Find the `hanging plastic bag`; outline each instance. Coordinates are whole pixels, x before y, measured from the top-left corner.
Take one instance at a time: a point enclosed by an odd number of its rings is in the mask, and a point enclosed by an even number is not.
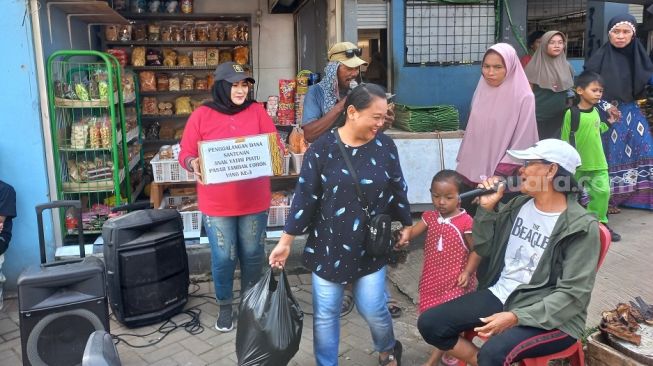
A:
[[[297,301],[292,294],[284,270],[280,274],[278,282],[274,277],[271,267],[256,285],[244,293],[240,306],[237,326],[236,349],[238,365],[243,366],[257,365],[262,366],[279,366],[286,365],[298,351],[301,337],[304,315]]]

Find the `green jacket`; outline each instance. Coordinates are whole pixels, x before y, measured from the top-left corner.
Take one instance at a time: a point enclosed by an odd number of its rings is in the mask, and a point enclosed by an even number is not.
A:
[[[568,208],[560,216],[556,223],[550,238],[550,243],[543,253],[529,284],[518,286],[509,296],[504,305],[504,310],[513,312],[517,316],[519,325],[536,327],[544,329],[558,329],[579,340],[585,327],[588,306],[595,279],[600,250],[599,229],[597,219],[577,203],[575,194],[567,194]],[[479,289],[485,289],[496,283],[505,264],[505,254],[511,228],[521,208],[532,197],[519,195],[495,212],[489,212],[479,207],[473,223],[473,234],[474,250],[483,258],[478,273]]]

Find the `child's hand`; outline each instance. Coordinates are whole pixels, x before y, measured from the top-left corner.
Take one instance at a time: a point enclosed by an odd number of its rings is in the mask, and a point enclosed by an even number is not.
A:
[[[395,245],[395,248],[400,249],[408,245],[410,240],[412,227],[410,226],[404,226],[400,231],[400,235],[399,239]]]
[[[465,288],[469,285],[470,279],[470,274],[464,271],[459,275],[457,282],[458,287]]]
[[[608,121],[611,125],[612,124],[620,120],[621,118],[621,113],[617,107],[613,105],[606,111],[608,115]]]

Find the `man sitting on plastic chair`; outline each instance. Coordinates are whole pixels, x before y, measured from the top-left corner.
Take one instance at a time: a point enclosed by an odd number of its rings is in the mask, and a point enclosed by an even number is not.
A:
[[[482,183],[483,188],[497,191],[480,197],[479,208],[474,220],[473,237],[475,250],[483,259],[478,274],[479,290],[424,312],[418,319],[418,329],[428,343],[471,365],[502,365],[562,351],[575,344],[583,331],[601,249],[599,243],[599,226],[596,218],[576,202],[577,183],[572,178],[581,159],[575,149],[565,142],[547,138],[524,150],[508,150],[508,156],[524,164],[519,171],[522,194],[501,207],[497,206],[506,187],[493,177]],[[487,340],[480,349],[462,337],[460,333],[472,329]]]

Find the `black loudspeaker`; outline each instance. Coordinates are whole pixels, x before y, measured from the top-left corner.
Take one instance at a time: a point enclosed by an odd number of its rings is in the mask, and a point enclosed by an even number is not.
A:
[[[80,365],[85,346],[90,335],[97,330],[109,330],[109,319],[105,281],[105,270],[102,261],[95,257],[85,257],[81,209],[81,201],[54,201],[36,207],[41,265],[29,267],[22,272],[17,281],[19,306],[19,318],[23,365],[31,366],[55,365],[59,366]],[[70,207],[76,209],[78,224],[78,239],[80,259],[47,263],[43,226],[42,212],[47,209],[56,209]]]
[[[104,266],[100,260],[94,257],[87,257],[82,262],[52,267],[31,267],[21,273],[17,282],[18,288],[20,330],[22,347],[23,365],[61,365],[80,365],[88,337],[96,330],[109,330],[109,316],[105,289]]]
[[[153,210],[149,209],[132,212],[109,220],[103,225],[104,256],[107,273],[107,287],[109,291],[110,304],[114,314],[119,321],[129,327],[136,327],[151,324],[167,319],[181,311],[188,300],[189,273],[187,256],[183,234],[183,223],[179,212],[173,209]]]

